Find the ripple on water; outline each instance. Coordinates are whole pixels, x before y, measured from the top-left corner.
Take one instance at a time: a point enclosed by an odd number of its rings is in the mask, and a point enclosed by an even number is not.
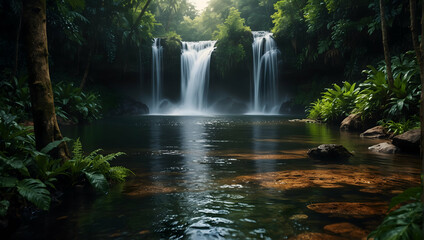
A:
[[[196,217],[189,220],[194,222],[189,225],[185,232],[186,235],[191,239],[225,239],[231,236],[232,232],[236,233],[236,230],[227,226],[233,224],[233,221],[228,219],[219,217],[214,217],[202,216],[200,217]]]

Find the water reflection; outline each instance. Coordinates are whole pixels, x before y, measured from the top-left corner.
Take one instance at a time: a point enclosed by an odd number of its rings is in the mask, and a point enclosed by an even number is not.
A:
[[[385,202],[397,192],[419,181],[419,159],[413,156],[401,155],[392,156],[370,153],[367,149],[375,140],[360,139],[356,134],[344,133],[324,125],[291,123],[282,117],[268,116],[186,117],[152,116],[106,120],[95,124],[65,130],[65,135],[72,137],[80,136],[87,149],[102,147],[107,151],[124,151],[128,154],[117,162],[133,169],[137,175],[125,184],[116,186],[106,195],[80,195],[68,197],[62,206],[45,217],[23,227],[15,238],[24,239],[33,236],[40,239],[56,238],[101,239],[107,238],[121,239],[286,239],[308,231],[324,233],[324,226],[340,223],[340,219],[324,213],[314,212],[309,205],[314,204],[346,202]],[[351,160],[340,163],[327,163],[306,158],[306,150],[322,143],[341,143],[356,154]],[[343,221],[362,228],[377,226],[379,217],[371,217],[358,221],[347,215]]]

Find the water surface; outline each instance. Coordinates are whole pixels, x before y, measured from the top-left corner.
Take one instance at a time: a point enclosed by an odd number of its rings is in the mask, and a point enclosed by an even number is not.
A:
[[[63,128],[64,135],[75,138],[79,136],[87,152],[101,147],[106,152],[122,151],[128,153],[113,163],[129,167],[135,174],[127,183],[114,186],[107,195],[100,194],[92,195],[77,194],[66,198],[63,204],[45,216],[35,220],[20,229],[14,238],[51,239],[286,239],[307,232],[325,233],[324,226],[335,223],[348,222],[368,231],[376,226],[381,219],[381,215],[355,215],[318,213],[309,209],[308,205],[315,203],[339,202],[382,203],[387,204],[390,198],[403,189],[417,184],[419,177],[419,159],[413,156],[376,154],[368,151],[367,147],[383,141],[361,139],[357,134],[345,133],[325,125],[289,122],[286,116],[220,116],[212,117],[164,116],[140,116],[135,117],[107,119],[89,125]],[[345,162],[309,160],[306,156],[307,149],[323,143],[339,143],[355,153],[354,157]]]

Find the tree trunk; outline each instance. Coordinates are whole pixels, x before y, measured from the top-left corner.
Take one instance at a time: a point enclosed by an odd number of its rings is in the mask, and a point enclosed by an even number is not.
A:
[[[27,64],[29,78],[28,79],[30,91],[36,143],[36,148],[39,150],[43,148],[48,144],[52,142],[63,138],[58,125],[55,112],[54,101],[51,82],[49,73],[46,25],[46,0],[23,0],[23,29],[24,42],[26,50]],[[66,143],[62,143],[60,146],[50,153],[54,158],[69,159],[69,152]]]
[[[419,43],[417,24],[416,19],[417,19],[416,15],[416,11],[417,7],[416,0],[410,0],[410,19],[411,27],[410,25],[412,36],[413,44],[419,66],[420,72],[421,87],[420,106],[420,112],[421,134],[421,149],[420,154],[422,165],[421,176],[424,176],[424,61],[423,57],[424,49],[424,45],[423,40]],[[424,39],[424,4],[422,4],[421,32],[421,40]],[[424,203],[424,183],[423,186],[423,193],[420,200]],[[423,223],[423,230],[424,228],[424,221]]]
[[[87,61],[86,67],[84,73],[80,86],[81,91],[84,87],[86,83],[86,81],[88,77],[90,67],[91,63],[91,61],[93,53],[93,48],[90,48],[89,55]]]
[[[17,32],[16,38],[15,55],[15,60],[13,72],[13,76],[16,76],[18,71],[18,67],[19,53],[19,46],[20,36],[22,24],[22,11],[19,18],[19,22]]]
[[[393,87],[394,80],[391,67],[391,59],[388,42],[387,25],[386,19],[385,16],[386,16],[383,1],[385,0],[379,0],[380,6],[380,16],[381,20],[382,36],[383,46],[385,59],[388,82],[389,88]]]

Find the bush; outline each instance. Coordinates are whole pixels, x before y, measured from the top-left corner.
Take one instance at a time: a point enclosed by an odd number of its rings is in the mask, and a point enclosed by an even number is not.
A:
[[[333,89],[329,88],[323,93],[321,98],[311,104],[311,107],[308,111],[308,118],[320,120],[327,122],[338,122],[349,115],[354,108],[355,107],[354,102],[359,92],[359,88],[356,88],[356,84],[351,84],[348,82],[344,82],[342,87],[338,86],[337,84],[333,84]]]
[[[252,37],[251,29],[247,26],[245,26],[245,19],[240,17],[240,13],[236,8],[231,8],[229,14],[227,18],[223,24],[218,25],[218,30],[214,32],[214,38],[217,39],[216,48],[215,52],[216,58],[215,64],[217,65],[216,69],[220,71],[221,76],[224,76],[229,71],[234,68],[245,62],[247,58],[250,54],[252,41],[253,35]]]
[[[126,168],[118,166],[112,167],[109,162],[124,153],[116,153],[103,156],[97,150],[86,156],[83,154],[81,141],[76,140],[73,149],[73,154],[72,159],[65,162],[59,159],[52,159],[47,153],[64,141],[71,140],[65,137],[63,140],[52,142],[40,151],[36,150],[32,127],[24,127],[16,123],[16,117],[1,110],[0,117],[0,216],[5,216],[10,208],[18,209],[28,205],[29,203],[41,210],[49,210],[51,199],[51,191],[56,189],[59,186],[67,188],[66,183],[71,183],[70,186],[78,184],[88,183],[97,190],[102,191],[106,191],[109,185],[108,181],[115,182],[122,182],[132,172]]]
[[[416,128],[420,128],[420,121],[418,116],[415,116],[410,119],[406,120],[403,120],[399,122],[395,122],[391,120],[382,120],[378,122],[379,124],[389,130],[387,131],[396,135],[401,134],[409,130]]]
[[[423,230],[422,230],[424,206],[420,201],[420,197],[422,193],[422,186],[408,189],[401,194],[393,198],[392,199],[389,208],[389,212],[394,207],[400,204],[404,204],[401,207],[389,213],[375,231],[371,232],[368,238],[374,238],[375,240],[392,239],[423,239]]]
[[[81,122],[91,122],[101,118],[101,113],[102,109],[100,95],[92,92],[84,92],[80,89],[76,87],[71,83],[60,82],[53,85],[53,90],[57,115],[66,120],[69,120],[76,123]],[[23,122],[31,119],[31,107],[30,92],[26,76],[18,78],[12,76],[6,71],[1,74],[2,81],[0,81],[0,103],[4,110],[16,117],[16,122]]]
[[[1,74],[0,87],[0,104],[2,107],[2,109],[13,114],[19,122],[30,119],[31,108],[30,95],[30,91],[28,85],[26,76],[20,77],[16,77],[12,76],[10,72],[5,71]]]
[[[80,88],[74,87],[73,83],[67,83],[61,82],[54,85],[53,89],[55,98],[55,103],[56,111],[57,115],[65,119],[66,120],[70,120],[77,123],[80,122],[91,122],[101,118],[101,112],[102,108],[99,94],[93,93],[84,93]]]
[[[386,67],[383,62],[378,69],[368,65],[368,70],[362,71],[367,75],[367,79],[356,88],[355,84],[351,85],[346,85],[347,81],[342,88],[335,84],[333,85],[334,89],[328,89],[323,93],[321,98],[311,104],[308,117],[321,120],[328,122],[335,122],[348,115],[352,112],[361,113],[363,118],[374,119],[378,117],[387,119],[393,121],[385,123],[394,128],[400,128],[396,132],[407,128],[402,126],[410,124],[407,119],[417,114],[419,110],[419,104],[421,89],[417,66],[414,53],[408,52],[398,57],[393,57],[392,61],[394,80],[393,87],[389,87],[386,77]],[[396,122],[401,124],[396,127]]]
[[[368,65],[369,70],[364,70],[363,73],[367,74],[367,80],[363,83],[359,85],[362,90],[355,102],[357,110],[356,111],[363,113],[363,116],[374,118],[375,113],[383,110],[383,117],[394,120],[405,120],[410,116],[415,115],[419,109],[419,100],[421,92],[420,87],[420,83],[415,55],[413,52],[408,52],[397,57],[392,57],[392,64],[394,79],[394,87],[390,89],[386,77],[386,67],[384,63],[381,63],[378,69]]]

